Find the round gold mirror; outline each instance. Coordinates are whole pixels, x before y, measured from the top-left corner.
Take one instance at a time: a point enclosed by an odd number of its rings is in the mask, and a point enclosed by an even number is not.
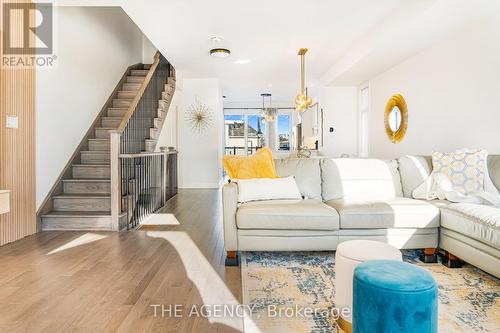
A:
[[[389,100],[386,106],[384,118],[385,128],[387,134],[392,143],[399,143],[404,137],[407,129],[408,117],[407,105],[402,95],[398,94],[394,94]]]

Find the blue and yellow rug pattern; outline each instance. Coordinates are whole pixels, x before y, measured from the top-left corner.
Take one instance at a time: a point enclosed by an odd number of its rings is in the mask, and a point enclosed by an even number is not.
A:
[[[335,316],[335,252],[243,252],[241,258],[243,293],[243,300],[253,311],[245,320],[246,333],[304,332],[317,333],[336,333],[342,331],[336,327]],[[466,263],[462,268],[450,269],[440,263],[434,264],[424,264],[419,260],[417,250],[403,250],[404,261],[418,265],[430,271],[438,283],[439,291],[439,332],[449,333],[462,332],[500,332],[500,280]],[[303,309],[313,309],[306,315],[302,314]]]

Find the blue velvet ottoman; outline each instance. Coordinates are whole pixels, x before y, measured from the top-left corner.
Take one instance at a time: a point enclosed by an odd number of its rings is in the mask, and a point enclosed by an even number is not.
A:
[[[353,333],[437,333],[438,308],[437,301],[437,286],[431,274],[422,268],[407,263],[390,260],[371,260],[358,265],[354,271],[353,284]]]

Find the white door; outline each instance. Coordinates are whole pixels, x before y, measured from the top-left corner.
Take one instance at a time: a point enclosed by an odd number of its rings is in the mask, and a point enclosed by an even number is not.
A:
[[[365,84],[360,87],[358,95],[358,155],[361,157],[368,157],[369,151],[369,132],[368,124],[369,116],[369,88],[368,84]]]

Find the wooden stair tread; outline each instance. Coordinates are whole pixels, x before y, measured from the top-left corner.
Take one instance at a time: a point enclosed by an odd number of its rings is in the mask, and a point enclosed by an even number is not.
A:
[[[96,151],[84,150],[79,151],[82,153],[95,154],[99,154],[108,155],[111,153],[108,151]]]
[[[78,194],[70,193],[61,193],[63,194],[54,195],[53,198],[111,198],[111,196],[107,194],[98,194],[88,193],[90,194],[84,193],[76,193]]]
[[[148,74],[149,70],[145,69],[143,70],[131,70],[131,76],[146,76]]]
[[[42,215],[42,217],[110,217],[111,215],[110,211],[51,211],[47,213]]]
[[[128,76],[125,83],[137,83],[141,84],[145,81],[145,77],[143,76]]]
[[[110,167],[110,165],[108,164],[73,164],[73,166],[80,167]]]
[[[77,183],[81,182],[85,183],[92,182],[100,182],[98,183],[105,182],[109,182],[112,180],[108,179],[64,179],[61,181],[66,182],[77,182]]]

